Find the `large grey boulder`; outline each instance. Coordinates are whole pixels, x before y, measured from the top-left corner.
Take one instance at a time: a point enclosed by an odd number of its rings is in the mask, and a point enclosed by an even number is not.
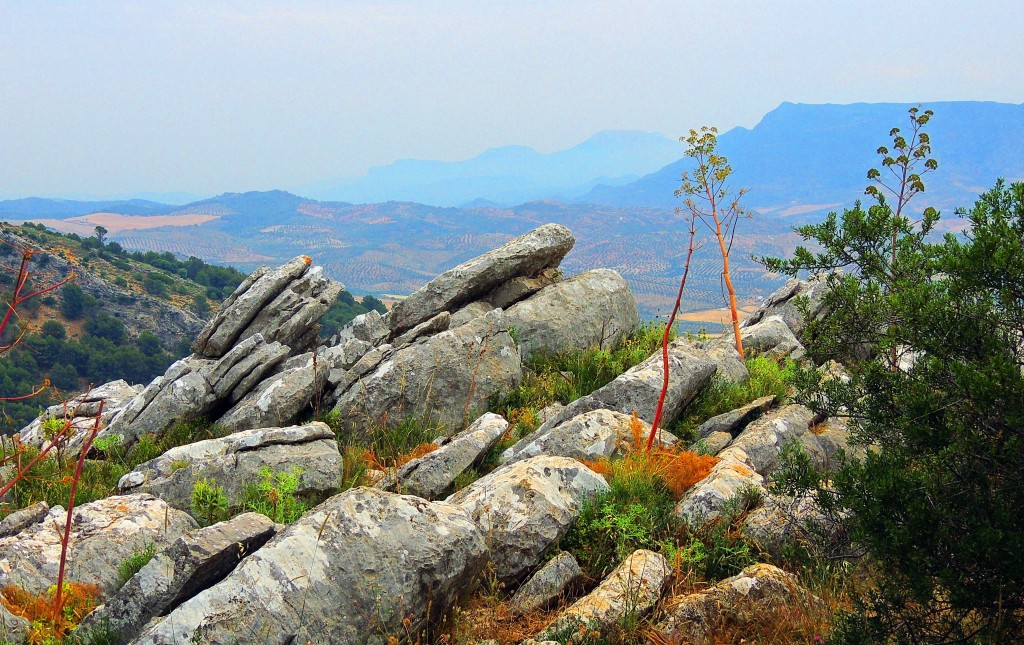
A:
[[[798,303],[802,300],[806,302],[812,317],[820,318],[825,315],[822,300],[828,289],[828,278],[826,274],[809,280],[791,279],[769,296],[760,307],[741,322],[741,329],[753,326],[772,316],[779,316],[799,341],[806,324]]]
[[[795,546],[829,557],[848,555],[850,545],[841,522],[825,514],[815,500],[813,494],[808,493],[799,496],[767,495],[760,506],[749,513],[740,528],[743,537],[762,552],[781,559],[788,547]]]
[[[798,360],[806,356],[806,350],[780,315],[766,316],[758,323],[742,327],[740,331],[745,351],[749,349],[768,354],[778,358],[787,357]]]
[[[312,267],[309,256],[300,256],[273,270],[262,266],[247,277],[225,301],[216,314],[201,332],[193,345],[193,350],[197,355],[209,358],[220,358],[240,341],[260,332],[268,342],[278,341],[294,350],[303,351],[316,336],[316,322],[336,299],[344,285],[323,276],[321,267]]]
[[[719,456],[723,457],[731,451],[737,451],[748,457],[753,468],[763,476],[769,476],[778,465],[781,451],[785,443],[790,440],[795,440],[815,448],[816,441],[814,435],[808,432],[814,417],[813,412],[804,406],[792,404],[771,411],[748,425]]]
[[[666,607],[667,617],[655,627],[657,631],[672,642],[698,643],[705,642],[723,629],[739,629],[763,621],[765,616],[780,614],[801,606],[820,605],[820,601],[802,587],[795,576],[769,564],[755,564],[746,568],[739,574],[724,580],[705,590],[675,598]]]
[[[49,407],[42,414],[19,432],[22,443],[41,449],[45,448],[49,442],[44,434],[42,426],[49,419],[65,419],[69,421],[73,432],[64,439],[65,451],[73,453],[79,451],[84,440],[93,427],[99,414],[99,427],[103,429],[118,412],[144,389],[139,385],[129,385],[125,380],[116,380],[93,388],[86,392],[67,401]]]
[[[387,337],[390,330],[387,322],[379,312],[371,311],[364,314],[358,315],[341,329],[332,341],[331,345],[340,345],[352,339],[359,340],[374,345],[382,343]]]
[[[45,518],[49,510],[49,506],[45,501],[41,501],[34,504],[10,513],[0,523],[0,538],[7,537],[19,533],[30,526],[39,522]]]
[[[267,468],[273,473],[288,472],[296,468],[300,471],[297,495],[318,500],[337,491],[342,463],[335,435],[325,423],[313,422],[308,425],[247,430],[221,438],[205,440],[171,449],[159,457],[144,463],[122,477],[118,484],[119,491],[148,493],[159,497],[175,508],[191,513],[192,492],[199,478],[212,480],[222,487],[230,503],[236,505],[241,503],[247,484],[260,482],[260,472]]]
[[[277,529],[273,521],[260,513],[244,513],[227,521],[186,533],[173,542],[169,547],[157,554],[101,606],[89,614],[79,627],[85,633],[92,629],[105,626],[110,633],[115,634],[117,645],[123,645],[138,635],[151,619],[165,615],[187,600],[225,578],[240,561],[264,545],[275,533]]]
[[[602,632],[629,616],[640,618],[653,608],[660,599],[664,588],[671,575],[672,569],[663,555],[647,550],[637,550],[625,559],[618,567],[589,594],[574,603],[563,612],[534,639],[541,640],[572,634],[582,627]]]
[[[632,368],[590,395],[603,403],[607,408],[628,414],[636,411],[641,419],[649,423],[653,421],[663,382],[663,368],[662,355],[660,351]],[[707,354],[683,340],[676,340],[669,345],[669,384],[666,396],[661,423],[663,427],[670,427],[716,372],[716,367]]]
[[[496,576],[502,582],[515,582],[536,567],[542,556],[566,534],[585,501],[609,489],[605,480],[578,461],[562,457],[538,456],[500,468],[451,496],[447,501],[463,509],[472,519],[486,538]]]
[[[428,499],[436,498],[450,488],[458,476],[473,464],[485,456],[491,448],[504,434],[508,428],[508,422],[500,416],[492,413],[486,413],[471,424],[469,428],[453,437],[437,449],[400,467],[394,475],[383,481],[377,486],[395,488],[404,492]]]
[[[359,487],[333,497],[276,535],[268,544],[246,559],[223,581],[188,600],[133,641],[138,644],[211,643],[227,644],[268,643],[384,643],[388,635],[401,635],[431,643],[428,625],[437,621],[448,611],[459,595],[469,590],[488,561],[483,536],[465,512],[453,505]]]
[[[454,428],[460,425],[466,412],[472,414],[485,409],[491,395],[517,387],[522,375],[520,356],[508,331],[507,321],[500,310],[493,311],[457,328],[447,330],[398,349],[384,352],[375,367],[363,376],[350,382],[346,390],[337,392],[338,401],[335,408],[349,427],[358,432],[367,432],[386,417],[395,422],[409,416],[426,417]]]
[[[523,613],[545,609],[554,604],[585,579],[585,575],[574,557],[571,553],[563,551],[550,560],[533,574],[515,593],[509,602],[514,612]]]
[[[493,250],[446,271],[394,306],[389,316],[392,338],[444,311],[451,312],[487,293],[511,279],[520,276],[532,276],[557,265],[573,246],[575,240],[568,228],[556,224],[546,224]]]
[[[594,347],[613,348],[639,327],[640,320],[635,299],[626,282],[617,272],[609,269],[597,269],[582,273],[542,289],[534,295],[511,306],[506,312],[510,325],[519,331],[520,351],[524,357],[539,351],[554,353],[574,349],[584,349]]]
[[[741,449],[735,449],[731,446],[718,455],[720,460],[705,478],[686,491],[676,506],[674,513],[689,524],[698,524],[718,517],[730,501],[745,494],[749,491],[762,498],[767,494],[764,478],[753,468],[750,460]]]
[[[510,456],[503,462],[513,462],[543,454],[567,457],[579,460],[595,461],[602,458],[611,459],[623,456],[637,446],[633,431],[631,415],[605,409],[599,409],[581,414],[542,433],[533,433],[509,448]],[[651,431],[651,425],[638,419],[638,437],[644,444]],[[659,429],[658,444],[664,446],[677,444],[676,438],[669,433]]]
[[[78,506],[73,511],[67,561],[66,580],[96,584],[104,594],[112,594],[119,586],[118,567],[128,557],[151,546],[160,551],[183,534],[197,526],[190,516],[149,495],[127,495],[110,497]],[[60,561],[61,543],[67,516],[66,510],[56,505],[38,522],[13,535],[0,539],[0,587],[17,584],[32,594],[40,594],[56,583]]]
[[[561,269],[550,267],[533,276],[517,276],[497,287],[486,296],[486,300],[492,307],[505,309],[518,302],[530,296],[544,288],[562,281]]]

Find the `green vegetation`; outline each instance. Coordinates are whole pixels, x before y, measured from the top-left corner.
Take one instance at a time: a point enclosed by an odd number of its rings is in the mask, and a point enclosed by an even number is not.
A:
[[[99,439],[93,445],[103,458],[85,460],[76,493],[76,504],[82,504],[116,494],[116,485],[120,478],[140,464],[159,456],[171,448],[201,440],[226,435],[224,428],[199,421],[176,423],[158,439],[148,435],[144,436],[134,445],[125,450],[115,438]],[[35,464],[24,479],[13,487],[0,510],[0,516],[43,500],[50,506],[66,504],[70,494],[71,479],[77,455],[55,454]],[[26,462],[37,456],[38,450],[26,447],[21,459]]]
[[[1024,185],[999,182],[963,215],[970,223],[963,235],[948,234],[939,242],[933,234],[940,215],[930,207],[916,220],[904,213],[907,199],[925,188],[920,176],[935,167],[924,127],[932,113],[911,110],[911,130],[906,136],[894,128],[892,150],[881,147],[882,165],[900,181],[893,188],[882,184],[880,170],[870,172],[873,204],[866,210],[859,204],[818,224],[797,229],[820,250],[798,248],[792,260],[768,260],[768,267],[792,274],[805,270],[827,274],[829,290],[823,302],[831,315],[809,324],[804,336],[809,354],[818,361],[843,359],[851,380],[821,382],[816,372],[802,372],[800,400],[824,413],[849,415],[855,440],[871,447],[862,458],[846,457],[827,485],[815,488],[820,503],[833,514],[844,514],[854,542],[867,548],[875,585],[865,593],[834,635],[836,642],[1017,642],[1024,633],[1024,517],[1018,508],[1024,496],[1024,345]]]
[[[242,510],[261,513],[278,523],[289,524],[299,519],[307,511],[307,506],[296,497],[296,492],[299,486],[302,468],[294,467],[286,472],[275,473],[267,466],[259,472],[260,481],[248,484],[243,494]]]
[[[382,314],[388,311],[383,302],[371,295],[366,295],[362,297],[361,301],[357,301],[353,295],[343,290],[336,300],[320,320],[321,328],[320,337],[327,338],[332,336],[346,324],[357,316],[372,311],[376,311]]]
[[[788,358],[781,362],[768,356],[748,358],[745,363],[750,375],[748,382],[740,383],[715,376],[686,409],[682,417],[671,429],[672,433],[688,444],[696,439],[695,433],[700,424],[711,417],[733,410],[764,396],[775,395],[781,402],[787,398],[796,375],[797,364]]]
[[[149,543],[146,547],[141,550],[134,552],[119,565],[118,570],[119,578],[122,585],[126,583],[147,564],[151,561],[155,554],[155,548],[153,543]]]
[[[213,479],[200,478],[194,485],[191,498],[191,507],[193,514],[202,526],[210,526],[224,520],[228,519],[229,505],[228,497],[221,486],[217,485]]]

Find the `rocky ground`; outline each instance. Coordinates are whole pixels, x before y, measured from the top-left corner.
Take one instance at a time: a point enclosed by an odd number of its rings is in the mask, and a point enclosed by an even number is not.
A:
[[[85,617],[77,633],[84,642],[167,643],[601,642],[706,642],[727,628],[734,634],[772,614],[823,605],[793,574],[756,558],[734,575],[681,584],[686,557],[666,548],[638,548],[623,554],[598,577],[568,549],[580,517],[617,490],[622,463],[704,463],[699,480],[678,485],[666,514],[674,526],[708,526],[728,514],[734,530],[768,560],[815,532],[841,543],[841,527],[829,523],[810,500],[782,496],[770,484],[787,446],[797,445],[821,468],[848,444],[844,425],[769,395],[699,421],[692,438],[662,433],[656,442],[665,462],[643,462],[638,437],[647,437],[662,386],[661,350],[583,396],[538,411],[532,423],[486,411],[497,398],[533,382],[529,367],[536,356],[596,348],[611,352],[640,328],[635,299],[616,272],[596,269],[565,279],[557,267],[575,242],[567,228],[550,223],[444,273],[386,313],[361,315],[325,345],[317,337],[316,322],[342,289],[305,257],[251,274],[196,337],[192,353],[144,388],[114,382],[94,389],[87,398],[51,409],[21,432],[22,443],[42,450],[49,442],[47,418],[68,418],[79,429],[58,447],[66,455],[81,449],[103,404],[95,445],[133,450],[198,417],[217,423],[219,435],[168,449],[122,475],[115,495],[76,506],[70,526],[68,580],[98,585],[100,606]],[[7,515],[0,525],[0,584],[42,595],[56,580],[65,508],[42,503]],[[672,428],[714,384],[743,384],[753,377],[727,337],[703,342],[677,338],[669,347],[670,373],[662,428]],[[819,286],[792,280],[745,320],[742,331],[746,348],[774,360],[803,357],[797,295],[816,303]],[[443,431],[412,458],[353,475],[361,455],[351,448],[424,418]],[[32,626],[6,600],[0,609],[8,641],[24,640]],[[221,510],[244,508],[253,481],[274,492],[261,510],[225,518]],[[148,548],[148,562],[119,578],[121,565]],[[499,613],[520,630],[486,627]]]

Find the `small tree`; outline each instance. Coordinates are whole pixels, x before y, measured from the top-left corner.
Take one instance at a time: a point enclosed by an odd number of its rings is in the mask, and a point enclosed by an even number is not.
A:
[[[105,242],[108,231],[106,228],[98,224],[94,229],[95,235],[101,247]]]
[[[692,174],[683,172],[681,187],[674,193],[678,197],[685,197],[684,203],[692,218],[705,226],[717,241],[723,264],[722,276],[728,295],[736,349],[740,356],[745,357],[740,333],[737,303],[729,265],[730,252],[738,220],[748,214],[739,204],[739,199],[746,193],[744,188],[733,193],[726,183],[733,171],[726,158],[716,152],[718,128],[702,126],[700,131],[691,130],[685,139],[680,138],[689,146],[685,154],[695,160],[697,165]]]
[[[853,441],[866,449],[862,458],[847,457],[816,494],[825,509],[846,521],[854,543],[864,547],[876,565],[876,585],[862,600],[860,610],[835,634],[835,642],[1020,642],[1024,620],[1024,517],[1018,508],[1024,492],[1024,344],[1024,185],[996,185],[968,214],[971,224],[964,238],[948,235],[941,244],[928,237],[940,215],[927,208],[916,222],[908,218],[907,199],[925,188],[914,161],[934,169],[920,130],[932,113],[911,110],[912,131],[920,135],[896,144],[901,153],[893,157],[882,147],[883,166],[897,171],[893,191],[868,190],[876,202],[865,211],[859,203],[839,216],[832,212],[823,223],[797,229],[816,249],[798,248],[792,260],[769,260],[767,267],[793,275],[805,270],[829,275],[822,305],[830,314],[819,321],[810,317],[803,336],[810,355],[817,360],[843,359],[851,380],[821,382],[815,370],[804,371],[799,399],[821,414],[849,417]],[[896,208],[891,208],[885,194],[897,195]]]

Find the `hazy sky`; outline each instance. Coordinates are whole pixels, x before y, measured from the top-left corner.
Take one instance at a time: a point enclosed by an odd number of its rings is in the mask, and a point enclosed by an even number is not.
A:
[[[1002,1],[686,1],[512,0],[151,2],[0,0],[0,198],[34,195],[116,195],[162,192],[214,193],[301,186],[326,178],[351,175],[398,158],[462,159],[494,146],[516,143],[550,151],[571,146],[602,129],[641,129],[675,135],[701,124],[750,127],[781,102],[984,100],[1024,103],[1024,1]]]

